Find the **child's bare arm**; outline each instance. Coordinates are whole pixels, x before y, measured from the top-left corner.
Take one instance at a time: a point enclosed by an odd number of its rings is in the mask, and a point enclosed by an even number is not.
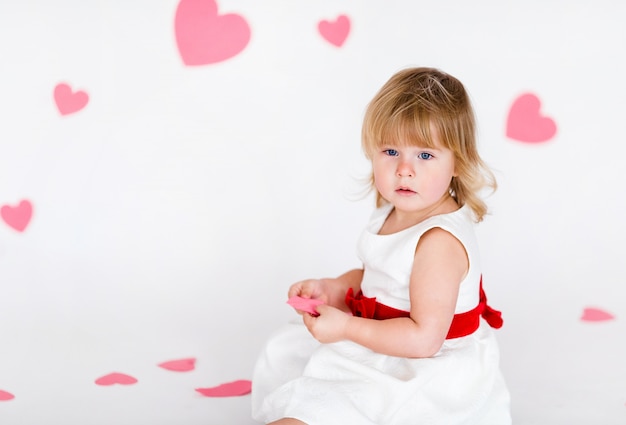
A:
[[[410,285],[411,308],[410,317],[384,320],[375,320],[349,316],[333,310],[327,306],[318,306],[319,317],[305,317],[305,322],[313,335],[322,342],[332,342],[348,339],[383,354],[404,357],[429,357],[437,353],[445,339],[453,317],[460,283],[467,272],[469,266],[466,252],[461,243],[449,233],[436,227],[423,235],[416,249],[414,265]]]

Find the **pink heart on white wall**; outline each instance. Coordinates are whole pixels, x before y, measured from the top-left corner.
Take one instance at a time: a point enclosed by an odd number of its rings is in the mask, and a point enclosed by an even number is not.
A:
[[[16,397],[11,393],[6,391],[0,390],[0,401],[8,401],[13,399]]]
[[[32,204],[27,200],[22,200],[17,206],[7,205],[3,205],[0,209],[0,216],[7,225],[19,232],[23,232],[31,221],[33,210]]]
[[[545,142],[553,138],[557,130],[556,123],[551,118],[541,115],[540,111],[541,103],[540,99],[535,95],[531,93],[527,93],[518,97],[513,103],[509,111],[507,122],[506,134],[509,138],[528,143],[536,143]]]
[[[86,92],[81,90],[73,91],[69,85],[65,83],[59,83],[54,90],[54,99],[61,115],[68,115],[79,111],[85,107],[89,101],[89,97]]]
[[[343,45],[349,34],[350,30],[350,19],[345,15],[340,15],[333,21],[327,20],[323,20],[318,23],[318,31],[324,39],[335,46],[340,47]]]
[[[206,65],[226,60],[240,53],[247,45],[251,36],[251,31],[249,25],[243,17],[237,14],[227,14],[219,15],[216,0],[180,0],[175,14],[175,36],[179,52],[185,65],[190,66]]]
[[[615,319],[614,315],[602,309],[592,307],[584,308],[583,312],[580,318],[580,320],[587,322],[598,322],[609,321]]]

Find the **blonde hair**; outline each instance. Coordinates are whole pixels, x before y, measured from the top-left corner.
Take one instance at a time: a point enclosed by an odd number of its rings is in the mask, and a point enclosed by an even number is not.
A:
[[[456,176],[452,178],[449,191],[459,206],[468,205],[473,211],[477,221],[481,221],[487,212],[487,206],[478,193],[486,187],[496,190],[497,184],[494,176],[477,152],[474,112],[467,92],[459,80],[437,69],[420,67],[401,70],[392,76],[383,86],[367,106],[362,128],[362,146],[367,158],[371,160],[374,153],[379,151],[382,146],[391,144],[414,145],[433,148],[439,146],[433,136],[434,131],[441,145],[454,153]],[[376,190],[376,205],[380,206],[388,202]],[[370,189],[375,190],[373,172],[370,178]]]

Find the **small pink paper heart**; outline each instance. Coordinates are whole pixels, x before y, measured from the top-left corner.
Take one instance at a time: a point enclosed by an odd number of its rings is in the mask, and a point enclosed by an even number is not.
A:
[[[181,372],[191,371],[195,369],[195,365],[196,359],[194,358],[185,358],[187,359],[182,359],[169,361],[158,364],[158,366],[164,369],[172,371]]]
[[[546,142],[552,138],[556,133],[557,128],[555,123],[551,118],[542,116],[540,113],[541,102],[537,96],[531,93],[527,93],[520,96],[515,100],[510,109],[508,115],[506,133],[507,137],[523,142],[532,143]]]
[[[68,84],[60,83],[54,88],[54,99],[61,115],[68,115],[79,111],[85,107],[89,101],[89,97],[87,93],[80,90],[74,92]]]
[[[109,386],[117,384],[122,385],[131,385],[137,383],[137,379],[131,376],[121,373],[114,372],[116,373],[111,373],[103,376],[95,380],[95,384],[103,386]]]
[[[298,296],[294,296],[288,299],[287,304],[291,305],[294,309],[306,312],[315,315],[319,315],[317,312],[316,307],[325,303],[318,299],[306,298]]]
[[[175,14],[175,36],[179,52],[185,65],[194,66],[210,64],[226,60],[240,53],[247,45],[251,37],[251,31],[249,25],[243,17],[237,14],[229,14],[219,15],[216,0],[180,0]]]
[[[318,31],[325,40],[338,47],[341,47],[349,35],[350,29],[350,19],[345,15],[340,15],[333,21],[327,20],[323,20],[318,23]]]
[[[29,224],[32,217],[33,209],[32,204],[27,200],[22,200],[17,206],[3,205],[0,209],[0,216],[6,224],[19,232],[23,232]]]
[[[15,397],[14,395],[6,391],[0,390],[0,401],[8,401],[14,399]]]
[[[225,383],[215,387],[207,388],[199,388],[195,390],[204,396],[209,397],[225,397],[240,396],[248,394],[251,392],[251,387],[252,383],[248,380],[239,380],[228,383]]]
[[[608,312],[601,309],[595,308],[585,308],[581,317],[580,320],[590,322],[608,321],[615,319],[614,315],[613,315]]]

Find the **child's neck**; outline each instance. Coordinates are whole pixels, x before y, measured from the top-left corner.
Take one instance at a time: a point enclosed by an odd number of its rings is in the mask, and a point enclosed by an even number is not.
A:
[[[450,194],[446,194],[438,201],[427,209],[416,211],[402,211],[394,207],[388,216],[379,233],[380,234],[390,234],[398,232],[418,224],[431,217],[442,214],[450,213],[459,209],[458,205],[454,199]]]

